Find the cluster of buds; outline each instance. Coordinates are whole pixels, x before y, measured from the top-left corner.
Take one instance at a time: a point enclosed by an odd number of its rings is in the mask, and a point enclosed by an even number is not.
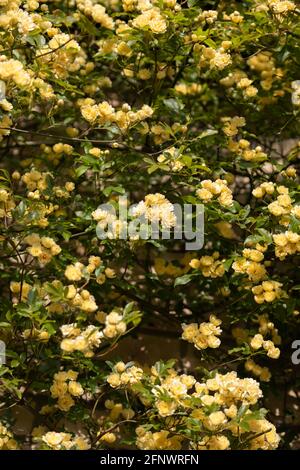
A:
[[[267,159],[267,154],[263,151],[261,146],[257,146],[254,148],[250,148],[251,145],[249,141],[245,139],[241,139],[238,141],[231,140],[228,146],[229,150],[238,154],[243,160],[247,161],[251,161],[255,162],[262,161]]]
[[[106,101],[98,104],[91,98],[87,98],[83,100],[79,100],[79,105],[81,109],[82,116],[89,122],[94,124],[97,123],[100,125],[111,124],[115,123],[118,127],[124,131],[133,125],[139,122],[151,117],[153,113],[153,109],[147,105],[143,105],[141,109],[135,112],[131,110],[131,108],[128,104],[124,104],[121,109],[122,110],[117,111]]]
[[[99,347],[101,341],[102,335],[98,328],[93,325],[89,325],[86,329],[82,330],[78,327],[76,323],[64,325],[60,328],[64,339],[62,340],[61,345],[61,349],[66,352],[79,351],[83,353],[85,357],[92,357],[94,353],[93,349]]]
[[[269,382],[271,378],[271,374],[269,369],[266,367],[262,367],[256,363],[255,362],[254,360],[250,359],[248,359],[245,364],[245,370],[252,373],[257,377],[258,377],[260,381],[267,382]]]
[[[227,52],[231,45],[230,41],[223,41],[223,45],[219,48],[215,49],[211,47],[201,46],[203,47],[199,46],[195,49],[201,51],[201,55],[199,63],[199,67],[210,67],[211,69],[215,69],[222,70],[228,66],[232,63],[231,55]]]
[[[67,298],[70,302],[71,306],[73,306],[87,313],[91,313],[97,310],[98,307],[95,300],[94,296],[90,294],[90,292],[86,289],[76,289],[74,285],[69,285],[71,286],[68,286]]]
[[[197,196],[204,202],[209,202],[215,199],[219,202],[221,206],[227,207],[232,205],[233,200],[232,191],[228,188],[227,184],[228,184],[226,180],[217,179],[216,181],[206,180],[201,181],[201,186],[196,192]]]
[[[187,324],[183,324],[182,327],[183,331],[182,338],[183,339],[195,345],[196,348],[200,350],[208,348],[217,348],[220,346],[221,342],[218,337],[222,331],[220,327],[221,321],[213,315],[210,315],[209,322],[204,322],[199,325],[196,323]]]
[[[107,315],[106,314],[105,321],[105,326],[102,332],[103,332],[104,336],[107,338],[111,339],[117,336],[124,334],[126,331],[126,323],[124,320],[124,316],[119,312],[114,310]]]
[[[242,253],[242,257],[237,259],[232,265],[232,267],[236,273],[240,273],[247,274],[249,279],[254,282],[258,282],[266,277],[266,268],[262,263],[264,259],[264,255],[263,253],[267,250],[267,246],[259,244],[255,244],[255,248],[245,248]]]
[[[22,336],[24,339],[25,340],[30,340],[42,342],[46,342],[49,340],[50,336],[48,331],[42,329],[32,328],[31,329],[27,329],[23,331]]]
[[[280,355],[280,351],[279,348],[275,347],[273,341],[269,340],[265,340],[263,336],[261,334],[257,334],[251,339],[250,344],[251,348],[255,350],[258,350],[262,348],[266,351],[267,351],[267,356],[273,359],[278,359]]]
[[[87,450],[91,448],[89,441],[84,437],[80,435],[76,435],[73,437],[71,433],[57,432],[52,431],[40,436],[34,438],[35,442],[41,441],[45,445],[46,445],[49,450]]]
[[[111,374],[108,374],[107,381],[112,388],[119,388],[119,387],[132,385],[138,383],[142,378],[143,374],[143,370],[140,368],[135,366],[130,363],[126,364],[123,362],[119,362],[115,364],[115,365]]]
[[[224,264],[222,260],[219,260],[220,255],[219,252],[213,252],[212,256],[204,255],[199,259],[195,258],[190,261],[189,266],[194,269],[199,269],[202,273],[204,277],[208,277],[213,278],[222,277],[225,272]]]
[[[133,409],[129,408],[124,408],[123,404],[121,403],[116,403],[112,400],[107,399],[104,404],[105,408],[109,411],[109,419],[114,422],[116,422],[119,418],[121,416],[125,419],[131,419],[134,417],[135,413]]]
[[[267,280],[269,281],[264,281],[259,285],[255,286],[252,288],[252,292],[254,295],[255,302],[259,304],[266,302],[272,302],[277,299],[279,299],[282,295],[282,291],[281,289],[282,283],[281,283],[277,281],[273,281]]]
[[[13,295],[14,293],[15,295],[12,300],[14,304],[18,303],[20,299],[22,301],[23,301],[27,300],[28,296],[29,293],[32,288],[32,286],[26,282],[24,280],[23,283],[14,281],[13,280],[10,284],[10,289]]]
[[[220,84],[226,87],[232,94],[236,93],[236,89],[241,90],[243,98],[247,99],[252,98],[258,93],[258,89],[252,85],[253,81],[254,80],[250,80],[244,72],[240,70],[236,70],[231,72],[225,77],[220,80]]]
[[[11,217],[11,210],[15,208],[15,203],[13,199],[13,197],[11,193],[5,189],[0,189],[0,218],[7,217]]]
[[[285,260],[286,256],[294,254],[300,252],[300,234],[290,231],[286,231],[285,233],[275,234],[273,236],[273,240],[275,244],[275,255],[281,260]]]
[[[235,116],[232,118],[228,117],[225,117],[221,120],[224,122],[223,131],[228,137],[232,137],[237,135],[239,131],[239,128],[244,127],[246,124],[245,117]]]
[[[256,321],[258,322],[259,326],[258,332],[264,336],[268,335],[267,334],[271,335],[273,343],[276,345],[280,345],[282,340],[281,341],[281,336],[279,335],[278,330],[275,326],[274,323],[269,320],[269,316],[266,314],[261,314],[263,315],[259,315]]]
[[[65,271],[65,276],[68,280],[73,281],[79,281],[83,278],[87,277],[93,273],[102,263],[102,261],[100,257],[96,256],[90,256],[88,260],[88,265],[86,266],[85,267],[83,263],[79,262],[73,263],[75,264],[68,265]]]
[[[49,237],[40,237],[37,233],[33,233],[24,238],[24,242],[30,245],[26,250],[30,255],[38,259],[41,264],[46,264],[50,262],[53,256],[58,255],[61,251],[60,245],[57,245],[53,239]]]
[[[78,376],[78,373],[72,370],[62,371],[55,374],[53,383],[50,388],[51,396],[56,399],[58,399],[57,406],[60,410],[64,411],[68,411],[75,403],[72,397],[79,397],[83,395],[84,391],[80,383],[76,381]]]

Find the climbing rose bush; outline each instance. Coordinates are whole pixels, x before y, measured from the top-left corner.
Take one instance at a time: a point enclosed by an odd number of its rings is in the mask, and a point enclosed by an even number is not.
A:
[[[285,0],[237,1],[157,0],[0,0],[0,166],[1,270],[0,339],[3,352],[0,373],[0,449],[104,449],[108,448],[226,450],[291,448],[299,430],[299,414],[288,398],[297,396],[297,369],[291,359],[291,343],[299,337],[299,295],[300,211],[299,170],[300,39],[299,3]],[[119,236],[125,223],[99,205],[117,206],[119,197],[127,195],[126,205],[137,204],[131,216],[145,215],[146,220],[173,231],[176,224],[174,205],[204,205],[204,246],[187,251],[184,240]],[[145,363],[137,353],[130,358],[130,344],[137,336],[146,342],[148,331],[155,349],[159,337],[165,338],[165,347],[159,347],[159,360]],[[169,336],[176,342],[179,360],[172,360],[166,342]],[[27,432],[20,432],[18,414],[26,412]],[[96,235],[110,226],[107,238]]]

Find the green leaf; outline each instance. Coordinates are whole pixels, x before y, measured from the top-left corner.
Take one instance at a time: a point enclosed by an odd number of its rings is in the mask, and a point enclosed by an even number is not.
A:
[[[181,285],[185,285],[189,283],[192,280],[193,274],[186,274],[182,276],[175,279],[174,286],[175,287]]]
[[[197,137],[197,139],[201,139],[211,136],[218,134],[218,131],[213,129],[208,129],[204,131]]]
[[[64,240],[69,241],[70,237],[71,237],[72,233],[67,231],[63,231],[62,234],[62,235],[64,239]]]
[[[161,167],[158,166],[160,165],[154,164],[150,166],[147,170],[148,174],[151,174]]]
[[[167,99],[163,100],[163,102],[166,108],[173,113],[177,114],[184,109],[184,106],[182,102],[181,103],[178,99],[172,98]]]
[[[133,309],[135,306],[135,302],[132,302],[128,303],[125,307],[123,312],[124,314],[125,315],[129,314]]]
[[[14,368],[18,367],[20,363],[19,360],[15,359],[13,359],[10,363],[10,367],[13,368]]]
[[[76,176],[79,177],[86,173],[86,172],[88,169],[88,167],[84,165],[80,165],[77,169],[76,167],[75,173],[76,171]]]
[[[224,268],[226,272],[229,271],[230,268],[235,259],[236,258],[230,258],[226,260],[223,264]]]
[[[114,192],[119,194],[123,194],[125,193],[125,189],[121,186],[107,186],[103,191],[104,196],[108,196],[112,193]]]

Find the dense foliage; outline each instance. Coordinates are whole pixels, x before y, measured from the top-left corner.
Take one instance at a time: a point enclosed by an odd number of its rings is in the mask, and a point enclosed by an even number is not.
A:
[[[272,449],[291,446],[299,433],[299,411],[288,400],[297,396],[297,366],[291,362],[292,342],[300,336],[299,264],[300,242],[299,140],[300,72],[300,9],[296,2],[281,0],[209,1],[183,0],[0,0],[0,167],[1,273],[0,336],[7,358],[0,368],[0,449],[76,449],[122,447],[145,449]],[[139,203],[131,217],[141,214],[165,228],[175,227],[174,204],[204,204],[205,246],[193,251],[186,250],[185,240],[144,239],[135,235],[123,240],[120,234],[126,223],[97,206],[108,203],[118,206],[119,197],[127,195],[127,204]],[[173,361],[165,347],[157,363],[143,364],[138,356],[132,361],[118,353],[118,346],[144,331],[151,332],[154,345],[156,332],[167,337],[170,332],[183,344],[192,343],[198,361]],[[30,415],[30,432],[17,432],[15,422],[21,409]],[[109,236],[101,240],[96,231],[110,226]]]

